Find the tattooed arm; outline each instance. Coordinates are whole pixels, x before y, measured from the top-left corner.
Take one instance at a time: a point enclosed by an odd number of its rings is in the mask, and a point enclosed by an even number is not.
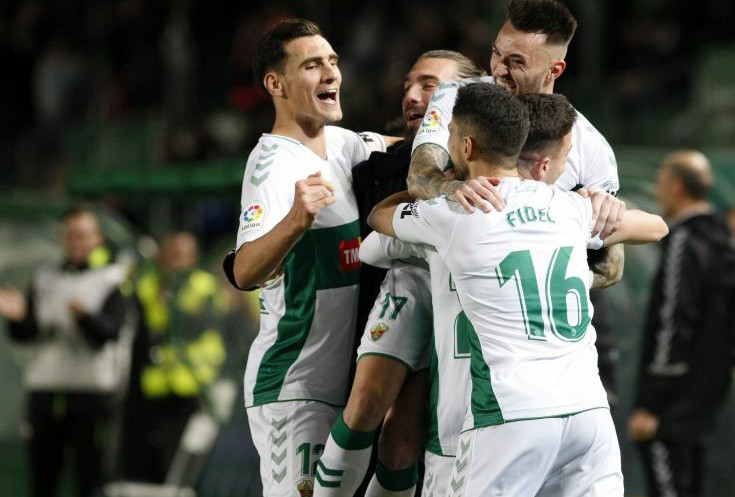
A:
[[[450,199],[460,203],[468,212],[472,212],[475,206],[486,212],[493,210],[502,210],[504,202],[495,189],[491,180],[481,177],[467,181],[459,181],[447,176],[442,172],[449,162],[449,155],[442,147],[427,143],[418,147],[412,155],[407,181],[409,192],[417,198],[424,199],[445,195]]]
[[[416,149],[412,156],[407,179],[408,191],[417,198],[424,199],[432,198],[443,195],[446,191],[442,192],[442,187],[446,180],[445,176],[442,172],[446,167],[449,161],[449,155],[442,147],[432,144],[423,144]],[[460,183],[459,181],[451,180],[452,183]]]

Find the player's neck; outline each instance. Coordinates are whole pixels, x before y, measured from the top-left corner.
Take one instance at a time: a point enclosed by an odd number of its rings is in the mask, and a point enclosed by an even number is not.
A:
[[[320,157],[326,158],[327,156],[325,133],[324,129],[325,127],[323,123],[318,123],[314,121],[305,122],[301,123],[291,119],[280,119],[277,117],[272,129],[272,133],[294,139],[298,141],[303,145],[311,150]]]
[[[517,168],[506,168],[486,162],[475,162],[469,165],[469,179],[474,179],[481,176],[488,177],[494,177],[498,178],[507,177],[515,177],[519,176]]]

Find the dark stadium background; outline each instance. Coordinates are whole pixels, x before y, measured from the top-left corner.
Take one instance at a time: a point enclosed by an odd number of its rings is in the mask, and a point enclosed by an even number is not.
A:
[[[147,235],[157,237],[173,229],[191,229],[203,240],[208,261],[214,266],[234,238],[242,168],[250,148],[273,120],[269,99],[252,79],[249,62],[258,34],[279,18],[298,16],[316,20],[341,57],[344,127],[394,132],[399,114],[403,75],[417,55],[428,49],[447,48],[461,51],[487,69],[491,39],[503,21],[504,1],[349,1],[59,0],[3,0],[0,8],[0,283],[23,284],[26,271],[53,254],[54,214],[74,200],[89,200],[104,210],[123,244]],[[722,209],[735,203],[735,2],[728,0],[620,0],[567,0],[580,25],[567,58],[568,68],[555,89],[564,94],[606,135],[618,156],[622,197],[631,205],[656,210],[650,194],[657,162],[667,150],[684,146],[704,149],[715,165],[718,180],[713,201]],[[633,389],[641,315],[657,253],[653,247],[629,249],[625,280],[608,292],[621,356],[617,375],[621,399],[614,413],[622,435]],[[25,482],[19,422],[22,406],[21,367],[24,355],[10,346],[3,332],[0,338],[0,386],[5,395],[0,414],[0,496],[24,495]],[[735,424],[725,415],[716,433],[706,497],[735,496]],[[628,495],[639,495],[642,489],[635,453],[621,436]],[[258,475],[253,458],[228,461],[226,449],[216,463],[236,472]],[[250,496],[257,482],[230,495]],[[221,444],[237,444],[237,429]],[[203,484],[200,495],[219,495]],[[732,398],[726,412],[731,415],[735,406]]]

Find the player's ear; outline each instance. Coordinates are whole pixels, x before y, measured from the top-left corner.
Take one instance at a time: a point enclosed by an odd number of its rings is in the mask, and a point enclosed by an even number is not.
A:
[[[547,174],[550,162],[550,158],[547,156],[543,156],[535,161],[530,170],[531,175],[534,180],[543,182]]]
[[[566,63],[562,58],[557,60],[553,61],[550,69],[546,77],[548,83],[549,82],[556,79],[563,74],[566,67]]]
[[[475,142],[470,135],[466,135],[462,137],[463,145],[463,154],[465,159],[471,159],[478,154],[477,153],[478,150]]]
[[[683,183],[681,179],[677,177],[670,177],[668,188],[671,195],[681,196],[685,194],[685,189]]]
[[[263,83],[266,89],[271,96],[283,96],[283,85],[278,73],[274,71],[270,71],[264,76]]]

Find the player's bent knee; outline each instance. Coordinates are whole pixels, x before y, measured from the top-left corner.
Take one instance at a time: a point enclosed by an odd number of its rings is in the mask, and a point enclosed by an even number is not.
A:
[[[344,421],[350,429],[358,431],[368,431],[375,430],[383,419],[392,401],[385,399],[386,395],[378,389],[373,386],[369,386],[353,388],[343,414]]]
[[[370,431],[376,429],[390,407],[396,399],[402,387],[406,374],[406,366],[396,360],[390,358],[377,356],[366,356],[358,361],[357,371],[350,395],[342,417],[349,428],[358,431]]]

